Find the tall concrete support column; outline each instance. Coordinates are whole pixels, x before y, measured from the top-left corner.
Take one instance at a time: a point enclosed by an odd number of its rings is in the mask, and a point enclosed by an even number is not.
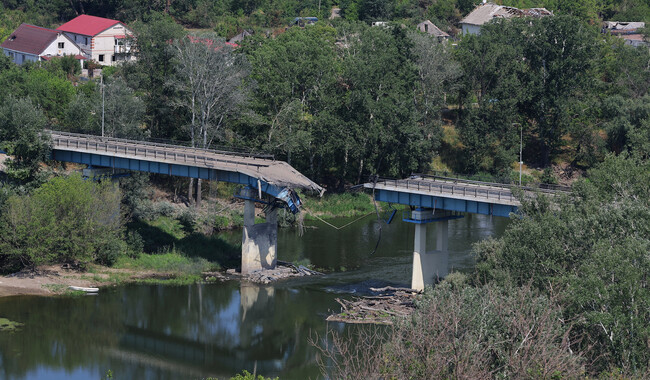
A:
[[[256,195],[256,191],[249,189],[245,189],[241,194],[246,198],[244,208],[244,223],[242,241],[242,253],[241,274],[247,274],[266,269],[274,269],[277,263],[277,210],[272,210],[267,213],[267,223],[255,224],[255,205],[253,200]]]
[[[438,216],[433,214],[433,209],[419,209],[412,212],[410,222],[416,223],[415,227],[414,250],[411,288],[419,290],[423,290],[426,285],[432,285],[439,279],[445,277],[448,273],[448,219],[436,220]],[[436,250],[427,251],[427,223],[436,222]]]
[[[250,189],[243,189],[241,194],[245,197],[250,199],[244,199],[244,209],[243,222],[244,226],[251,226],[255,224],[255,203],[252,199],[256,196],[254,190]]]

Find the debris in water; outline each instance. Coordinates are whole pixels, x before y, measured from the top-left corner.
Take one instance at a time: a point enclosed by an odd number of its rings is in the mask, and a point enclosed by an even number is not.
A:
[[[330,321],[349,323],[355,323],[384,324],[388,325],[392,324],[395,317],[405,317],[411,314],[415,309],[414,301],[416,297],[420,292],[414,289],[406,288],[396,288],[388,286],[381,288],[369,288],[374,292],[381,293],[377,295],[362,297],[356,297],[351,300],[336,298],[336,300],[341,306],[341,313],[331,315],[325,320]]]

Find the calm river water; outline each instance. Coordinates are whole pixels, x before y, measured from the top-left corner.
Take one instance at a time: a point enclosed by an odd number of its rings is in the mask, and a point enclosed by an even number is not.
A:
[[[68,297],[0,297],[0,317],[23,323],[23,329],[15,333],[0,332],[0,379],[100,379],[111,369],[115,379],[198,379],[212,376],[226,379],[245,369],[267,376],[279,376],[281,380],[320,378],[316,359],[317,349],[310,345],[309,338],[324,335],[327,329],[344,330],[341,324],[324,322],[329,310],[338,310],[334,297],[346,296],[367,285],[410,285],[413,238],[413,225],[396,220],[390,225],[383,224],[378,250],[371,255],[380,234],[376,219],[369,217],[339,231],[318,223],[306,230],[301,238],[294,229],[280,229],[279,234],[279,259],[289,261],[308,259],[319,267],[334,268],[336,272],[322,277],[294,279],[269,286],[244,285],[237,282],[183,286],[132,285],[104,289],[96,296]],[[449,222],[450,267],[460,270],[470,270],[474,263],[469,253],[471,243],[491,236],[499,236],[508,224],[508,219],[470,215]],[[228,235],[233,240],[241,239],[239,231]],[[336,219],[332,224],[343,225],[350,220]],[[433,230],[429,235],[433,243]]]

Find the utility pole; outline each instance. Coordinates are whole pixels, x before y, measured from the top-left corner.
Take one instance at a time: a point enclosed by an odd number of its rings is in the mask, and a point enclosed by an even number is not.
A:
[[[520,145],[519,166],[519,185],[521,188],[522,182],[522,175],[523,159],[522,155],[523,147],[523,125],[520,123],[512,123],[512,126],[518,125],[520,128]]]
[[[523,126],[524,125],[520,124],[520,153],[519,172],[519,185],[521,188],[522,182],[522,172],[523,160],[522,156],[523,142]]]
[[[105,116],[104,118],[105,112],[105,94],[103,80],[103,72],[101,76],[100,75],[100,79],[102,94],[102,113],[101,132],[101,136],[104,137],[104,122]]]

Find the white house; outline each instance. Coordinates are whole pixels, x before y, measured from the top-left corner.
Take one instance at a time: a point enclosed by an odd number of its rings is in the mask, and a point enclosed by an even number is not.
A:
[[[450,37],[448,34],[440,29],[434,24],[429,20],[425,20],[417,25],[417,29],[421,32],[437,37],[440,42]]]
[[[23,23],[0,45],[7,56],[11,57],[14,63],[19,64],[30,61],[34,62],[38,61],[49,60],[51,57],[69,55],[75,56],[78,60],[84,60],[85,58],[81,49],[76,43],[63,33],[59,31]]]
[[[86,15],[81,15],[60,26],[57,30],[63,32],[71,39],[77,43],[89,58],[102,65],[111,66],[121,62],[134,59],[127,37],[132,36],[132,32],[121,21]]]
[[[495,19],[522,17],[536,17],[553,16],[552,12],[544,8],[519,9],[514,7],[504,6],[491,3],[483,3],[479,5],[462,20],[460,22],[463,34],[471,34],[478,35],[483,24],[487,23]]]

